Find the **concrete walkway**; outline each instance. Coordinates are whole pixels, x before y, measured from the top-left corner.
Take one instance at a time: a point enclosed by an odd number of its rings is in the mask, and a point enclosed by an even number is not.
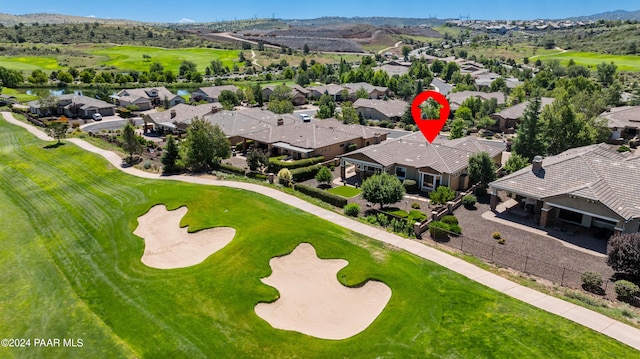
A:
[[[206,185],[213,185],[243,189],[265,195],[334,223],[348,229],[405,250],[424,259],[432,261],[479,283],[551,313],[558,315],[599,332],[640,351],[640,330],[593,311],[520,285],[455,257],[413,240],[407,239],[349,218],[309,203],[296,197],[272,188],[249,183],[207,179],[199,177],[181,175],[175,176],[163,176],[146,172],[130,167],[122,167],[123,159],[113,152],[101,149],[80,139],[68,139],[67,141],[73,143],[86,150],[101,155],[115,167],[131,175],[152,179],[175,180]],[[36,127],[16,120],[11,113],[2,112],[3,117],[10,123],[23,127],[43,140],[53,140]]]

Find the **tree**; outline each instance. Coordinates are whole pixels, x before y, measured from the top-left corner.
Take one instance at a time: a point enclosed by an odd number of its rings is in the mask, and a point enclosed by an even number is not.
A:
[[[68,124],[64,122],[60,122],[56,121],[48,124],[46,130],[47,134],[57,140],[57,144],[61,144],[61,139],[66,137],[66,132],[68,128]]]
[[[455,193],[452,189],[447,186],[438,186],[435,190],[429,193],[429,197],[432,204],[437,205],[441,205],[445,204],[449,201],[453,200],[455,197]]]
[[[521,169],[526,167],[529,164],[525,158],[514,152],[512,152],[504,167],[504,170],[509,174],[513,173]]]
[[[166,173],[170,173],[175,171],[177,167],[176,164],[179,157],[179,149],[175,140],[172,135],[167,135],[167,142],[162,156],[161,161],[164,167],[163,171]]]
[[[323,94],[319,100],[319,108],[315,116],[320,119],[332,118],[335,114],[336,104],[332,97],[327,94]]]
[[[303,70],[303,71],[307,71],[308,67],[308,65],[305,58],[303,58],[300,63],[299,66],[299,68]]]
[[[459,71],[460,69],[457,63],[450,61],[445,66],[442,74],[442,78],[446,81],[450,81],[453,76],[455,72]]]
[[[525,110],[518,128],[516,137],[513,143],[513,150],[525,158],[529,161],[531,161],[535,155],[542,155],[546,154],[546,145],[543,138],[544,130],[544,125],[539,121],[541,102],[540,97],[535,97],[530,100],[530,102]]]
[[[183,60],[180,65],[179,70],[179,76],[184,76],[191,73],[196,72],[197,72],[197,66],[195,63],[188,60]]]
[[[264,103],[263,95],[262,94],[262,90],[260,84],[256,83],[257,84],[253,85],[252,90],[256,103],[257,101],[258,106],[262,107]]]
[[[254,149],[247,154],[246,159],[248,167],[252,171],[256,171],[263,172],[265,168],[269,165],[269,157],[267,153],[258,149]]]
[[[484,187],[496,179],[496,166],[487,152],[481,152],[470,156],[468,162],[468,171],[470,179],[473,184],[480,182]]]
[[[229,158],[231,154],[231,150],[230,143],[226,136],[217,125],[213,125],[204,119],[196,118],[192,122],[188,128],[186,138],[184,142],[186,164],[195,172],[204,171],[215,166],[222,159]]]
[[[449,139],[451,140],[464,137],[464,133],[465,121],[460,118],[455,118],[451,124]]]
[[[402,49],[402,53],[404,61],[408,61],[409,59],[409,55],[411,51],[411,48],[408,46],[403,46]]]
[[[405,189],[401,182],[397,177],[383,171],[382,173],[371,176],[362,183],[362,195],[365,200],[374,203],[379,204],[381,209],[384,204],[392,204],[402,200],[405,193]]]
[[[547,106],[542,112],[540,117],[545,124],[544,133],[547,143],[547,153],[553,155],[561,153],[568,149],[584,146],[596,143],[598,138],[598,131],[586,119],[583,114],[575,112],[572,105],[566,96],[559,96],[551,106]]]
[[[640,232],[624,234],[616,234],[609,239],[608,246],[608,253],[607,264],[613,269],[618,272],[629,274],[635,276],[640,276]]]
[[[224,90],[220,92],[218,99],[218,100],[223,106],[225,109],[229,109],[229,110],[233,109],[233,107],[238,105],[240,102],[238,97],[236,93],[230,90]]]
[[[357,98],[368,99],[369,97],[369,93],[364,87],[360,87],[356,92],[356,96]]]
[[[129,157],[128,162],[131,163],[133,162],[133,155],[142,153],[142,146],[138,139],[137,135],[135,134],[135,130],[132,124],[130,122],[126,124],[123,130],[122,139],[123,141],[122,146],[125,151],[129,153]]]
[[[319,170],[315,177],[316,181],[321,184],[324,183],[328,184],[333,180],[333,176],[329,168],[325,166],[322,166]]]
[[[341,108],[341,112],[339,116],[339,120],[342,120],[343,123],[348,124],[355,124],[359,123],[359,119],[358,114],[356,110],[350,101],[344,102]]]
[[[73,82],[73,78],[68,72],[60,71],[57,76],[58,81],[62,82],[60,83],[68,84]]]
[[[33,71],[31,75],[27,80],[32,83],[35,84],[39,85],[44,84],[48,82],[48,76],[41,70],[38,69]]]
[[[613,82],[617,66],[612,62],[608,64],[603,62],[596,66],[597,72],[597,77],[600,82],[606,87],[612,84]]]

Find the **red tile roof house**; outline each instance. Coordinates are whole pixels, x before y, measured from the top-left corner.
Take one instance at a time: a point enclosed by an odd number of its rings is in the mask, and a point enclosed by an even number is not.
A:
[[[599,117],[607,120],[607,127],[612,130],[611,140],[620,140],[633,138],[640,136],[640,106],[624,106],[610,109],[609,111],[602,113]]]
[[[143,111],[149,110],[155,107],[163,105],[165,97],[169,102],[171,107],[181,103],[187,102],[181,97],[172,93],[164,87],[158,87],[156,88],[123,89],[114,96],[110,96],[115,99],[118,105],[122,107],[126,107],[130,105],[134,105],[138,107],[138,110]]]
[[[513,132],[517,126],[526,109],[529,104],[529,101],[526,101],[515,105],[493,114],[489,116],[496,121],[499,131],[504,131]],[[540,112],[548,105],[552,105],[554,98],[541,97],[541,103]]]
[[[235,85],[224,85],[223,86],[203,87],[196,90],[191,93],[191,102],[206,101],[210,103],[218,102],[218,97],[220,96],[221,92],[226,90],[231,91],[235,94],[238,89]]]
[[[357,99],[353,105],[359,115],[362,115],[365,119],[393,121],[399,121],[400,119],[407,109],[408,103],[401,100],[384,100],[362,99]]]
[[[359,148],[379,143],[386,140],[387,132],[359,125],[346,125],[334,119],[326,119],[324,120],[305,123],[297,121],[286,124],[277,123],[268,127],[241,135],[243,139],[254,141],[257,148],[265,149],[272,155],[287,155],[295,159],[299,159],[320,156],[324,156],[327,161],[347,152],[351,144]]]
[[[625,233],[632,233],[640,231],[640,205],[637,200],[640,196],[640,156],[634,156],[629,153],[618,153],[615,146],[598,144],[568,150],[560,154],[544,158],[537,156],[532,165],[497,180],[489,184],[491,196],[491,207],[494,211],[497,206],[497,192],[502,191],[516,195],[525,206],[528,204],[540,226],[545,227],[565,222],[572,225],[592,229],[602,229]]]
[[[467,173],[468,159],[471,155],[486,151],[496,164],[500,164],[503,152],[506,148],[506,144],[502,142],[480,139],[472,136],[451,140],[442,137],[438,138],[430,145],[421,133],[417,132],[399,138],[386,141],[380,144],[359,149],[341,156],[341,179],[346,180],[346,167],[355,165],[356,174],[360,182],[369,176],[382,171],[394,174],[401,180],[411,179],[416,181],[421,191],[429,192],[441,185],[445,185],[454,190],[467,190],[470,185]]]

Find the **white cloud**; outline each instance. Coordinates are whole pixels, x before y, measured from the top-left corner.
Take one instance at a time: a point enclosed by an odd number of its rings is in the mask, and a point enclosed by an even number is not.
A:
[[[182,24],[186,23],[194,23],[195,21],[191,19],[185,18],[183,18],[181,19],[177,22]]]
[[[93,15],[89,15],[86,17],[90,18],[94,18],[97,16]]]

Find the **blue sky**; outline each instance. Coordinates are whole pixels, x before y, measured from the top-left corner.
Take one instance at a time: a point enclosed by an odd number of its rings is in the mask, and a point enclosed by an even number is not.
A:
[[[309,1],[253,0],[227,1],[193,0],[172,1],[158,0],[154,1],[118,0],[103,1],[81,0],[58,1],[54,0],[0,0],[0,12],[12,14],[41,13],[51,13],[108,18],[115,18],[154,22],[177,22],[181,20],[203,22],[251,18],[256,17],[273,17],[286,19],[301,18],[314,18],[324,16],[380,16],[425,18],[431,16],[442,18],[455,18],[468,15],[473,19],[515,19],[560,18],[587,15],[616,10],[640,10],[640,0],[530,0],[525,2],[516,0],[487,0],[483,1],[459,0],[428,1],[412,0],[401,1],[377,0],[362,1],[328,0]]]

